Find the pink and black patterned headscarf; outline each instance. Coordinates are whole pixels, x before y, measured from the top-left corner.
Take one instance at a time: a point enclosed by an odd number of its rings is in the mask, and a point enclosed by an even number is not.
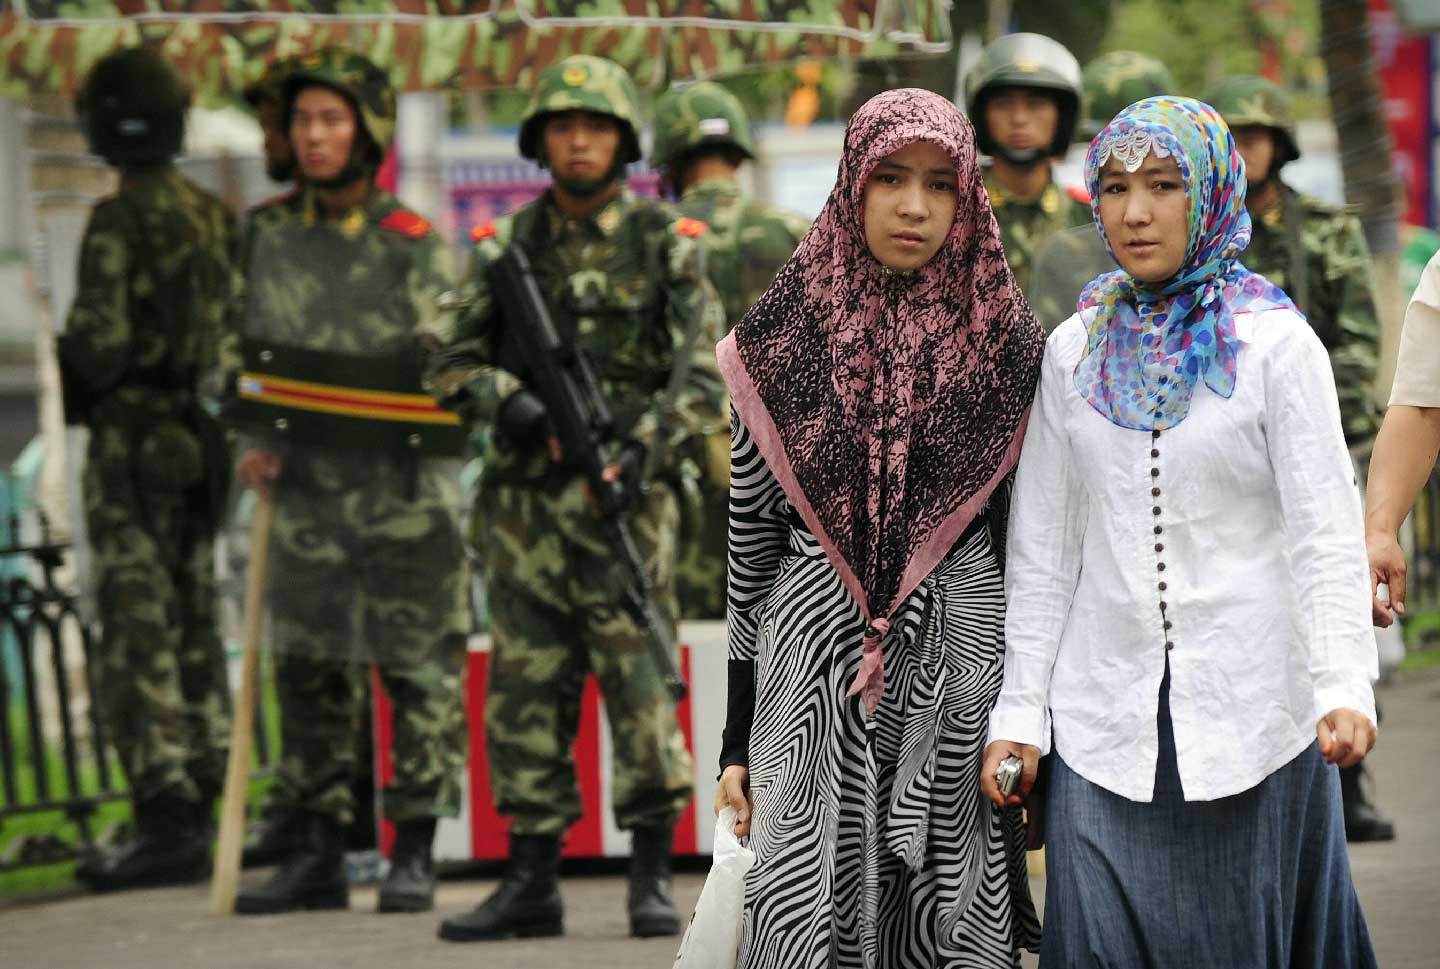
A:
[[[981,178],[971,126],[951,102],[923,89],[900,89],[873,97],[851,118],[835,187],[815,224],[765,294],[718,347],[720,365],[738,413],[792,504],[816,536],[870,623],[866,662],[875,667],[890,615],[945,556],[1016,461],[1038,376],[1044,338],[1010,272]],[[934,258],[912,274],[892,274],[869,253],[863,229],[863,190],[874,167],[891,153],[922,139],[943,147],[956,168],[959,197],[955,224]],[[878,675],[865,685],[866,701],[878,702]]]

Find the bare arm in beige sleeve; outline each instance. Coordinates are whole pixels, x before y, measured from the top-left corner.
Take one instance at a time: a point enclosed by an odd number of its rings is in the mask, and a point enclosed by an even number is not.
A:
[[[1398,541],[1398,530],[1427,481],[1440,451],[1440,253],[1429,262],[1407,311],[1391,400],[1372,453],[1366,495],[1366,535],[1373,594],[1383,582],[1388,588],[1388,596],[1375,596],[1372,602],[1373,619],[1377,626],[1388,627],[1396,614],[1404,615],[1407,566]]]

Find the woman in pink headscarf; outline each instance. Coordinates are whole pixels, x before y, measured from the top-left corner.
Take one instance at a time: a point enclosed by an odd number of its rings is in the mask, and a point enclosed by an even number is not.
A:
[[[1003,552],[1010,480],[1038,376],[1043,337],[1009,271],[978,170],[972,128],[949,100],[910,88],[872,98],[850,121],[836,186],[815,225],[765,295],[717,350],[734,403],[729,578],[730,694],[718,802],[733,804],[758,860],[748,879],[740,966],[756,968],[1013,966],[1019,947],[1034,948],[1039,931],[1025,878],[1025,830],[1018,808],[998,809],[978,796],[978,773],[989,710],[1000,688],[1003,654]]]

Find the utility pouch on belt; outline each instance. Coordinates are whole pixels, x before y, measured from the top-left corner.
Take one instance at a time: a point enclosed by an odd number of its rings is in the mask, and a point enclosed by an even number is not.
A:
[[[309,350],[248,337],[242,339],[243,369],[237,380],[234,396],[223,409],[226,422],[277,442],[287,441],[330,448],[391,455],[408,451],[418,456],[457,456],[463,453],[466,437],[459,416],[438,406],[422,388],[419,348],[385,355],[355,355]]]

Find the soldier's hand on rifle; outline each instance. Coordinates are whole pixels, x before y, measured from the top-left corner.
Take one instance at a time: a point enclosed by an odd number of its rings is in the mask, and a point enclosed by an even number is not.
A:
[[[531,447],[538,438],[553,440],[553,432],[550,426],[548,411],[543,400],[530,390],[522,388],[513,392],[502,401],[497,416],[497,423],[500,430],[508,440],[522,447]]]
[[[618,459],[607,464],[602,471],[601,478],[607,484],[620,483],[626,507],[631,506],[641,489],[641,477],[645,466],[646,450],[644,445],[632,440],[622,446]],[[582,491],[593,510],[599,511],[598,503],[588,481],[582,481]]]
[[[267,498],[273,497],[274,483],[279,478],[283,465],[283,457],[279,452],[261,448],[251,448],[242,453],[236,463],[236,478],[243,487],[253,490]]]

